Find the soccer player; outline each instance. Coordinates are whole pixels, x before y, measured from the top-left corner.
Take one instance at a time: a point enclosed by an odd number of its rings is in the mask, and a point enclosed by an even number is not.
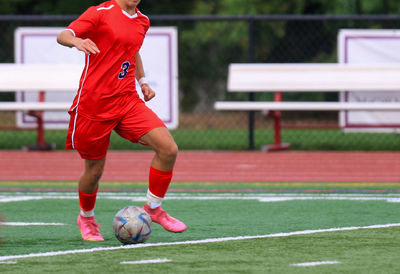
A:
[[[146,81],[142,60],[139,53],[146,33],[150,25],[149,19],[136,8],[141,0],[112,0],[89,8],[77,19],[58,35],[57,40],[63,46],[74,47],[85,53],[85,65],[79,84],[79,88],[69,111],[70,121],[66,144],[66,149],[76,149],[84,161],[84,171],[80,178],[78,186],[80,211],[77,221],[83,240],[92,241],[105,241],[99,232],[100,227],[94,218],[94,211],[99,182],[102,175],[110,140],[111,131],[115,130],[120,136],[130,141],[149,145],[156,152],[152,160],[149,173],[149,185],[146,197],[147,201],[143,207],[149,214],[154,222],[158,223],[167,230],[173,232],[183,232],[187,226],[182,222],[172,217],[161,208],[161,204],[170,184],[178,149],[176,143],[163,122],[159,118],[139,97],[135,87],[137,79],[146,102],[155,97],[155,92]]]

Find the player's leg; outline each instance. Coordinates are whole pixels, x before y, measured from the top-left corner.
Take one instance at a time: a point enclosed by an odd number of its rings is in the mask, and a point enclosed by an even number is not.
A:
[[[80,178],[78,186],[79,197],[80,213],[78,216],[77,223],[80,229],[83,240],[92,241],[104,241],[104,240],[99,230],[100,227],[94,218],[94,212],[99,182],[104,168],[105,162],[105,158],[97,160],[93,160],[85,159],[85,168],[83,173]]]
[[[119,135],[133,142],[139,142],[145,144],[150,145],[155,152],[150,168],[149,175],[149,186],[145,208],[150,214],[154,222],[159,223],[167,230],[175,232],[180,232],[185,230],[186,226],[181,222],[171,217],[167,214],[160,207],[171,181],[175,162],[177,156],[178,148],[173,138],[163,123],[154,112],[150,109],[139,99],[136,106],[122,118],[119,124],[115,129]]]
[[[99,185],[99,181],[102,175],[104,169],[105,163],[105,158],[106,160],[105,156],[104,158],[97,160],[95,160],[85,159],[85,166],[84,171],[81,176],[79,182],[78,186],[81,191],[85,193],[91,194],[96,193]]]
[[[84,217],[94,217],[94,211],[96,200],[98,188],[99,181],[101,177],[104,168],[105,162],[105,158],[98,160],[93,160],[85,159],[85,168],[83,173],[80,178],[78,185],[79,198],[79,202],[81,210],[80,215]]]
[[[151,130],[140,138],[141,141],[151,146],[155,153],[151,165],[149,175],[149,186],[147,196],[147,201],[143,207],[149,214],[154,222],[158,223],[163,226],[166,230],[173,232],[182,232],[186,229],[186,225],[182,222],[172,217],[164,211],[161,207],[162,202],[168,190],[173,174],[173,169],[178,152],[178,148],[173,138],[166,127],[160,127]]]
[[[93,121],[82,116],[76,117],[75,112],[71,114],[71,120],[66,145],[66,149],[76,149],[84,160],[84,171],[80,178],[78,185],[80,212],[78,216],[77,223],[81,231],[82,239],[89,241],[102,241],[104,240],[99,231],[99,226],[94,218],[94,211],[99,183],[105,164],[105,158],[109,143],[111,131],[119,121],[109,121],[105,122]]]
[[[154,208],[160,205],[167,192],[172,178],[174,166],[178,152],[178,148],[169,131],[164,127],[160,127],[151,130],[140,138],[141,141],[151,146],[155,153],[155,154],[152,160],[149,172],[149,189],[150,197],[154,197],[153,199],[149,199],[148,205]],[[154,200],[152,204],[150,200]],[[158,201],[157,197],[160,198]]]
[[[170,133],[166,127],[157,127],[140,137],[140,141],[148,145],[150,145],[155,152],[155,155],[152,160],[151,165],[153,168],[164,171],[169,171],[173,170],[175,163],[178,151],[178,147]]]

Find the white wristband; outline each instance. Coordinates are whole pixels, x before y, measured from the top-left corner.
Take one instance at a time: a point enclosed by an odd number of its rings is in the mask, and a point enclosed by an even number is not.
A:
[[[144,84],[148,84],[147,79],[144,77],[143,77],[138,80],[140,81],[138,81],[140,86],[142,86]]]

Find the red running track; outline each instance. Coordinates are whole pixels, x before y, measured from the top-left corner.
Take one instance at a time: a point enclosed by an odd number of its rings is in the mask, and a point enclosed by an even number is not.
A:
[[[174,181],[185,182],[400,182],[400,152],[274,152],[270,153],[258,152],[229,152],[199,151],[183,151],[179,153],[174,173]],[[73,151],[30,152],[18,151],[0,151],[0,180],[5,181],[25,180],[40,181],[58,180],[75,181],[79,178],[83,168],[83,160]],[[145,152],[109,151],[107,161],[102,181],[147,181],[148,169],[154,152]]]

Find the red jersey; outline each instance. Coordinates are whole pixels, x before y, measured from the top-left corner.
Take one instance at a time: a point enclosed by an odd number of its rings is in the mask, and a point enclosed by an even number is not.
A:
[[[73,32],[75,36],[84,39],[89,38],[96,44],[100,51],[100,53],[85,56],[85,66],[81,77],[78,92],[70,109],[70,113],[75,110],[89,119],[98,120],[109,120],[119,117],[127,112],[133,105],[138,96],[135,85],[135,69],[136,55],[142,45],[146,33],[150,25],[149,19],[137,9],[135,15],[129,15],[126,11],[122,10],[115,0],[111,0],[103,3],[98,6],[93,6],[88,9],[76,20],[69,25],[67,29]]]

